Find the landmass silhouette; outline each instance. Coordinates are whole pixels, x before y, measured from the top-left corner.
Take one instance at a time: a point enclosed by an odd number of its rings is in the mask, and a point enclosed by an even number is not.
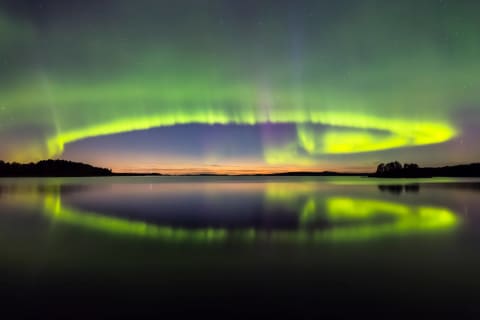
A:
[[[375,173],[356,173],[325,171],[321,172],[315,171],[303,171],[267,173],[237,174],[227,174],[223,173],[219,174],[212,173],[188,174],[171,174],[149,173],[115,173],[110,169],[97,167],[87,164],[64,160],[43,160],[36,163],[29,163],[25,164],[17,163],[8,163],[0,160],[0,177],[82,177],[105,176],[136,176],[159,175],[206,176],[365,176],[379,178],[419,178],[442,177],[480,177],[480,163],[440,167],[428,167],[422,168],[413,163],[403,165],[396,161],[384,164],[384,163],[379,164]]]
[[[414,163],[401,165],[397,160],[386,164],[382,163],[378,165],[375,173],[369,175],[369,177],[386,178],[418,178],[441,177],[480,177],[480,163],[476,163],[460,165],[439,167],[426,167],[422,168],[415,164]]]
[[[21,164],[19,163],[7,163],[3,161],[0,161],[0,177],[69,177],[92,176],[110,176],[114,173],[109,169],[95,167],[87,164],[63,160],[44,160],[36,163]]]

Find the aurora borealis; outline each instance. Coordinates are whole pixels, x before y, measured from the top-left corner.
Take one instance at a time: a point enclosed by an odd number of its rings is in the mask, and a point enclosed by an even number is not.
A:
[[[476,161],[480,154],[476,140],[480,98],[480,25],[478,21],[479,3],[474,1],[199,1],[59,1],[10,0],[0,3],[0,158],[9,161],[32,161],[47,158],[67,158],[123,170],[174,170],[187,167],[191,171],[277,170],[283,168],[365,170],[380,161],[395,159],[437,165]]]

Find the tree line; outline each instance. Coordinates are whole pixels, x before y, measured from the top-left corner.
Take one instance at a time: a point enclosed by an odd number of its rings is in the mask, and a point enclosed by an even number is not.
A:
[[[112,171],[109,169],[96,167],[86,164],[63,160],[45,160],[33,163],[22,164],[13,162],[11,163],[0,161],[0,177],[56,177],[79,176],[107,176],[112,175]]]

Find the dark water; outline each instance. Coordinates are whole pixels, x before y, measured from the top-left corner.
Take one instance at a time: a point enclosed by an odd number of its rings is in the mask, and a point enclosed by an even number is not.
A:
[[[368,314],[395,317],[430,315],[478,316],[480,291],[480,181],[472,179],[383,180],[363,178],[275,177],[268,178],[251,177],[116,177],[112,178],[39,179],[0,179],[0,268],[1,300],[21,315],[80,316],[97,318],[108,315],[157,316],[176,316],[194,313],[199,316],[225,314],[229,316],[276,316],[296,318],[330,316],[349,317]]]

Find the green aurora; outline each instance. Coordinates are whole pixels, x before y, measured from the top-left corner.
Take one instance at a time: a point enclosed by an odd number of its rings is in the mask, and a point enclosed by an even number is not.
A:
[[[14,143],[4,143],[0,155],[4,160],[29,161],[61,156],[67,144],[88,138],[150,128],[188,124],[248,124],[289,123],[297,126],[297,138],[285,144],[263,145],[263,161],[268,164],[313,164],[326,155],[360,153],[444,143],[464,134],[456,116],[480,101],[480,47],[477,3],[462,1],[407,1],[397,2],[371,1],[307,2],[302,6],[284,3],[273,6],[257,3],[246,13],[242,5],[226,1],[142,1],[88,2],[79,12],[63,4],[61,16],[50,6],[41,14],[27,14],[8,5],[0,6],[0,142],[13,138]]]

